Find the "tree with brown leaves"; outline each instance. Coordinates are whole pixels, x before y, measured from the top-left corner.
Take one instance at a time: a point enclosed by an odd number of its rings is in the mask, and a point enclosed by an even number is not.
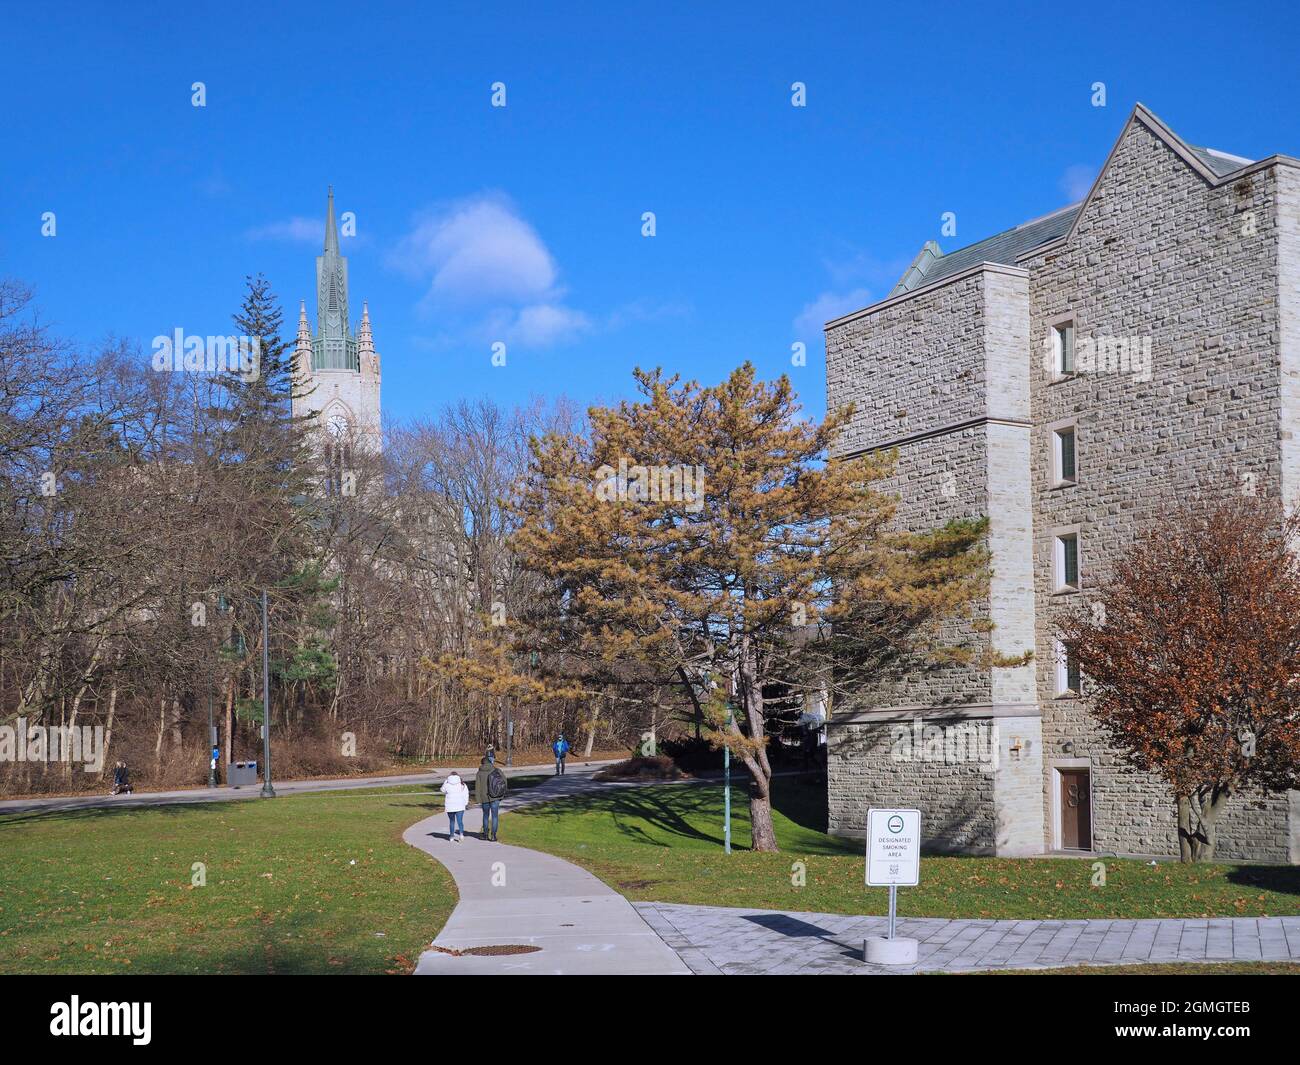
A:
[[[1279,791],[1300,787],[1300,564],[1295,553],[1300,517],[1284,514],[1278,501],[1244,497],[1175,511],[1130,548],[1098,590],[1092,610],[1078,612],[1060,625],[1061,642],[1086,677],[1085,693],[1096,716],[1132,764],[1167,781],[1176,799],[1181,861],[1213,860],[1217,825],[1229,798],[1248,789]]]

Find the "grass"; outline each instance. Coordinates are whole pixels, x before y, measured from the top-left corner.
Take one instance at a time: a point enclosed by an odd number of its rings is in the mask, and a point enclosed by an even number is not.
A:
[[[440,864],[400,841],[403,829],[442,808],[441,796],[431,787],[402,785],[233,802],[19,814],[0,819],[0,973],[406,973],[444,923],[456,901],[454,884]],[[744,791],[733,791],[733,855],[721,851],[722,797],[718,784],[616,788],[511,812],[502,822],[502,842],[533,847],[576,861],[631,899],[812,912],[882,913],[887,893],[864,887],[861,845],[824,834],[821,789],[778,778],[775,819],[781,854],[751,853]],[[920,886],[900,892],[900,912],[916,916],[1018,918],[1251,916],[1300,913],[1300,870],[1280,867],[1217,865],[1189,867],[1107,859],[1107,886],[1092,888],[1090,860],[924,858]],[[1299,972],[1300,966],[1282,963],[1082,968],[1082,973]],[[512,779],[511,790],[528,789],[549,776]],[[195,862],[206,866],[206,885],[193,884]]]
[[[887,911],[887,890],[865,888],[862,843],[833,838],[824,833],[824,790],[785,778],[776,779],[774,819],[781,853],[749,852],[748,806],[743,788],[733,789],[733,854],[722,853],[722,788],[717,785],[662,785],[612,790],[560,800],[511,814],[501,833],[503,841],[547,851],[580,864],[632,900],[815,912],[881,914]],[[911,916],[1018,919],[1121,918],[1268,916],[1300,913],[1300,869],[1273,866],[1146,864],[1138,860],[1105,859],[1106,886],[1093,887],[1093,860],[930,857],[923,859],[919,886],[900,890],[899,912]]]
[[[408,785],[282,797],[278,799],[14,815],[0,819],[0,973],[405,973],[445,922],[457,899],[453,881],[440,864],[400,840],[403,829],[443,807],[436,790]],[[206,865],[206,887],[191,884],[196,861]]]

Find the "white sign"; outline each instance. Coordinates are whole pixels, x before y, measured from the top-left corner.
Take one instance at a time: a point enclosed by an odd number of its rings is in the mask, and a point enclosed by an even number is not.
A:
[[[921,834],[920,811],[915,809],[873,809],[868,810],[866,850],[866,883],[870,886],[916,886],[919,881],[919,869]]]

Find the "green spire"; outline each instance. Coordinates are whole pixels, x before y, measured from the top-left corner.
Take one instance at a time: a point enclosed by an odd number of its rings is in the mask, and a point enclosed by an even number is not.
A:
[[[340,254],[332,187],[329,186],[323,255],[317,257],[317,314],[316,333],[313,339],[313,369],[318,370],[359,370],[356,340],[350,332],[348,313],[348,288],[347,259]]]
[[[324,250],[326,257],[333,253],[336,257],[339,252],[339,247],[334,208],[334,198],[331,184],[328,188],[328,200]]]

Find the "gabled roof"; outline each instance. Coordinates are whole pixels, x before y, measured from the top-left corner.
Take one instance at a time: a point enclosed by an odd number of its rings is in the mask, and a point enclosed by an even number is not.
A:
[[[1206,178],[1220,179],[1252,164],[1251,160],[1212,149],[1194,146],[1183,141],[1139,102],[1131,114],[1092,187],[1084,200],[945,254],[934,241],[928,241],[891,293],[891,297],[916,289],[986,262],[1014,265],[1038,247],[1070,235],[1083,208],[1091,198],[1116,149],[1133,122],[1140,121]]]
[[[962,271],[983,262],[991,262],[1014,266],[1016,260],[1039,246],[1062,236],[1069,231],[1081,204],[1076,203],[944,255],[931,240],[922,251],[930,250],[931,254],[923,263],[920,256],[891,293],[897,295]]]

